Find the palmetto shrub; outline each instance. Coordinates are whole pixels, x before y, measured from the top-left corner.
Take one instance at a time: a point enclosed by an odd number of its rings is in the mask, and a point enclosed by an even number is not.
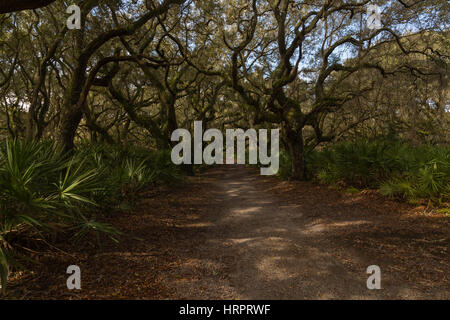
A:
[[[332,184],[341,183],[350,186],[360,187],[379,188],[382,194],[392,197],[399,197],[409,199],[428,199],[436,202],[449,201],[450,183],[450,148],[446,146],[432,146],[426,145],[414,147],[405,142],[385,139],[363,140],[355,142],[344,142],[338,143],[318,152],[314,152],[308,155],[308,170],[313,177],[323,183]]]
[[[178,182],[182,177],[182,173],[179,167],[173,164],[171,160],[169,151],[157,151],[136,147],[123,148],[118,146],[113,146],[101,144],[94,145],[82,145],[77,151],[75,157],[86,159],[90,167],[94,168],[103,182],[104,187],[100,191],[93,194],[94,199],[104,207],[117,208],[122,209],[129,208],[136,203],[140,191],[151,185],[158,183],[167,183]]]
[[[118,233],[113,227],[95,221],[95,213],[98,209],[92,195],[102,190],[102,182],[96,170],[88,166],[86,162],[77,157],[69,157],[63,154],[60,149],[50,142],[29,142],[13,140],[0,143],[0,275],[2,290],[6,290],[6,283],[8,275],[12,267],[18,267],[22,258],[22,246],[19,246],[23,239],[32,239],[38,237],[45,237],[56,232],[70,231],[77,237],[90,232],[105,232],[113,237]]]
[[[422,147],[415,150],[416,154],[415,164],[411,165],[409,170],[398,174],[381,185],[380,190],[382,194],[392,197],[400,197],[410,199],[414,199],[423,198],[438,202],[446,201],[450,200],[450,148],[446,147],[438,148]]]
[[[153,184],[176,182],[182,177],[181,170],[171,162],[169,151],[158,152],[136,147],[125,148],[101,144],[83,144],[70,155],[66,155],[52,142],[31,142],[14,140],[0,142],[0,283],[4,292],[9,272],[14,268],[22,267],[20,261],[25,259],[23,243],[32,241],[36,238],[45,238],[58,233],[69,233],[74,241],[78,240],[89,234],[105,233],[115,242],[119,232],[108,224],[97,221],[96,216],[101,216],[106,209],[129,209],[137,202],[140,191]]]
[[[356,142],[345,142],[339,143],[317,154],[315,158],[316,164],[316,169],[319,173],[319,179],[325,182],[335,183],[341,181],[353,186],[366,187],[373,187],[377,186],[379,182],[391,176],[395,172],[400,171],[407,168],[408,162],[403,160],[403,154],[406,148],[405,144],[395,141],[370,141],[363,140]]]

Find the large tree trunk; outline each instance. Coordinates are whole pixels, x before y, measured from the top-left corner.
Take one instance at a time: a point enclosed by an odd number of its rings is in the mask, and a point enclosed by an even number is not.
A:
[[[68,110],[62,114],[62,117],[58,128],[57,137],[59,143],[63,148],[63,152],[71,152],[74,148],[74,140],[78,127],[83,115],[81,110]]]
[[[288,130],[286,139],[289,149],[291,156],[291,162],[292,166],[291,171],[291,179],[296,180],[306,180],[306,172],[304,152],[304,143],[303,139],[302,132],[296,132],[292,130]]]
[[[43,135],[45,126],[44,122],[45,120],[41,118],[37,118],[35,113],[34,110],[29,110],[29,111],[26,117],[25,139],[29,141],[40,141]],[[46,111],[47,112],[46,110],[42,112],[45,116]]]
[[[34,114],[31,109],[29,111],[26,117],[25,137],[26,140],[30,141],[39,140],[39,138],[37,138],[37,126],[34,119]]]

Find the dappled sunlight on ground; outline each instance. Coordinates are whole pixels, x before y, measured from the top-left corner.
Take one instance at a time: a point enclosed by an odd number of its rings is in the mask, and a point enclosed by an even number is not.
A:
[[[428,217],[416,214],[413,207],[382,198],[374,194],[352,195],[340,193],[327,187],[305,182],[280,182],[274,177],[261,177],[258,171],[244,166],[224,166],[207,170],[198,176],[190,178],[187,185],[154,191],[146,197],[135,211],[110,219],[125,234],[119,244],[108,244],[100,250],[82,247],[65,249],[74,253],[72,257],[64,255],[40,258],[48,268],[34,271],[40,276],[26,284],[40,298],[53,297],[76,299],[82,298],[195,299],[347,299],[450,298],[449,277],[449,220],[445,218]],[[83,290],[77,293],[67,293],[65,286],[65,267],[75,260],[83,270]],[[382,272],[382,290],[368,290],[366,268],[374,264],[379,265]],[[28,281],[29,276],[11,280],[11,292],[19,297],[28,297],[30,293],[18,290],[21,281]]]

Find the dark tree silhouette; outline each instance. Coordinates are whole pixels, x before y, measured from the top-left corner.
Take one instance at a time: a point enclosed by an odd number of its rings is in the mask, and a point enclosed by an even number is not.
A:
[[[39,8],[44,7],[56,1],[54,0],[4,0],[0,2],[0,14],[13,12],[31,9],[35,9]]]

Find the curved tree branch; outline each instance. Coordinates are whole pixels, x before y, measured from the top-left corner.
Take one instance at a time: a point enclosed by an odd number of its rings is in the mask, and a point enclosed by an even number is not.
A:
[[[4,0],[0,1],[0,14],[15,12],[24,10],[35,9],[47,6],[52,3],[56,1],[57,0]]]

